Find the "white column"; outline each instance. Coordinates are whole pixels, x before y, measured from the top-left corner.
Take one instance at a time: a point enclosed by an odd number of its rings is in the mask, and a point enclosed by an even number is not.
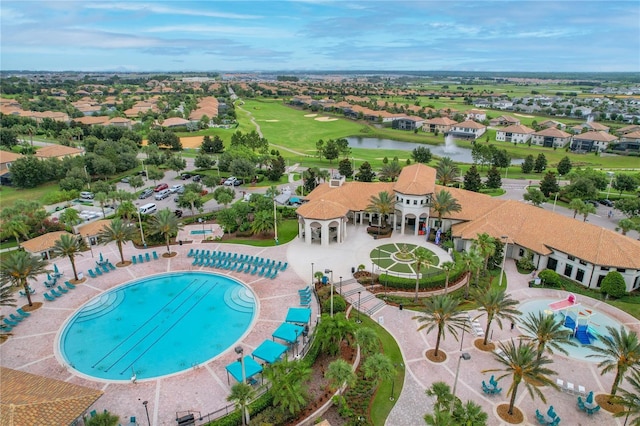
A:
[[[305,228],[305,243],[310,245],[312,242],[311,227],[309,222],[307,221],[309,220],[305,220],[304,224]]]
[[[324,246],[329,246],[330,242],[329,233],[329,229],[328,222],[324,221],[321,225],[321,245]]]

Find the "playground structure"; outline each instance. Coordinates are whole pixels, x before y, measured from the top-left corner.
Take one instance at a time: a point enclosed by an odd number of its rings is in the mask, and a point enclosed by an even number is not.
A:
[[[566,299],[555,302],[549,304],[549,308],[554,312],[561,311],[570,308],[570,307],[579,305],[576,296],[573,294],[569,294]]]
[[[572,335],[582,344],[587,345],[592,343],[592,341],[598,338],[599,334],[595,329],[590,326],[591,317],[593,313],[589,310],[581,311],[578,306],[574,306],[561,313],[565,315],[564,322],[564,326],[572,330]]]

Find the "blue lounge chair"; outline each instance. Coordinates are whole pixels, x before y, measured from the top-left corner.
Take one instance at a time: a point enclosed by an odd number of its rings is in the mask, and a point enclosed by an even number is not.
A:
[[[188,257],[192,257],[194,254],[194,250],[195,249],[191,248],[188,253],[187,256]],[[155,251],[154,252],[155,254]]]
[[[139,253],[138,258],[139,263],[144,263],[144,260],[142,254],[140,254]]]
[[[598,412],[598,411],[602,408],[598,405],[593,408],[586,408],[586,411],[589,416],[590,416]]]
[[[132,262],[134,265],[137,264],[137,260],[135,255],[133,255],[132,258]]]
[[[54,296],[53,298],[49,293],[44,293],[44,297],[47,301],[51,301],[50,302],[55,300]]]
[[[145,255],[145,259],[147,262],[151,261],[151,258],[148,252],[146,252]]]
[[[62,294],[58,293],[55,289],[53,289],[50,291],[53,296],[57,298],[62,297]]]
[[[288,262],[285,262],[281,268],[281,271],[285,271],[288,265]]]
[[[29,312],[25,312],[22,308],[18,308],[17,311],[17,313],[23,317],[27,317],[31,315]]]
[[[258,265],[254,265],[254,266],[250,273],[252,274],[250,275],[255,275],[257,273],[258,269]]]
[[[103,275],[102,271],[100,270],[101,269],[96,267],[95,269],[95,273],[98,277],[99,276]]]
[[[97,278],[97,277],[93,270],[89,268],[88,273],[91,278]]]
[[[76,288],[76,286],[72,284],[68,281],[66,281],[65,284],[68,289],[72,289],[71,290]]]
[[[117,268],[110,262],[108,262],[107,265],[109,269],[113,271],[114,270]]]
[[[198,258],[194,258],[193,263],[192,261],[192,266],[196,266],[199,260]]]
[[[105,274],[110,272],[110,269],[104,264],[100,266],[102,270]]]
[[[158,256],[156,251],[154,251],[152,252],[153,258],[154,260],[158,260]]]
[[[14,327],[7,324],[0,324],[0,330],[2,333],[6,333],[10,332],[13,328]]]
[[[59,285],[57,288],[58,291],[62,294],[68,293],[69,290],[66,289]]]
[[[553,422],[548,425],[550,426],[557,426],[560,422],[560,417],[556,416],[553,421]]]
[[[271,279],[275,279],[276,278],[278,274],[278,270],[276,269],[275,268],[269,278]]]
[[[11,313],[9,316],[11,320],[15,321],[16,323],[21,322],[24,318],[20,316],[16,316],[15,314]]]
[[[9,319],[5,318],[3,318],[3,322],[7,325],[13,327],[14,327],[18,325],[18,323]]]

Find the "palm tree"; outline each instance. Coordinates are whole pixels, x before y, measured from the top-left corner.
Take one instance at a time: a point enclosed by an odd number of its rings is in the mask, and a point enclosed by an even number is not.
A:
[[[419,327],[418,330],[426,329],[427,334],[435,328],[437,331],[437,340],[433,356],[437,357],[441,339],[444,339],[445,331],[449,332],[457,339],[457,331],[462,330],[467,328],[467,320],[460,308],[461,302],[458,298],[454,298],[447,294],[433,296],[425,301],[425,307],[422,315],[414,316],[417,321],[424,324]]]
[[[152,234],[161,234],[165,239],[168,254],[171,254],[170,245],[170,240],[172,236],[177,234],[177,233],[182,227],[177,218],[167,207],[166,209],[160,210],[152,219],[150,223],[150,229]]]
[[[387,180],[394,182],[398,177],[402,171],[402,167],[398,161],[390,161],[389,163],[383,164],[379,175],[382,179]]]
[[[118,216],[127,220],[132,220],[138,212],[138,209],[132,201],[126,200],[121,203],[118,208],[117,211]]]
[[[487,424],[488,414],[483,411],[481,406],[472,401],[467,401],[464,405],[458,400],[454,401],[453,419],[453,424],[462,425],[484,426]]]
[[[450,405],[453,401],[453,397],[450,386],[447,383],[440,381],[433,383],[430,388],[425,390],[426,395],[431,397],[435,397],[436,401],[434,405],[434,411],[450,411]]]
[[[472,275],[471,271],[476,270],[478,272],[482,265],[482,258],[476,250],[471,249],[471,250],[462,253],[462,259],[465,266],[465,271],[469,272],[469,276],[465,287],[465,291],[464,296],[466,300],[469,296],[469,291]],[[476,280],[477,282],[477,275]]]
[[[494,318],[502,330],[502,319],[514,322],[516,319],[515,315],[521,315],[521,312],[515,308],[519,303],[519,301],[511,298],[503,289],[491,288],[487,291],[478,289],[475,292],[474,298],[480,306],[479,311],[486,312],[487,318],[487,323],[483,345],[487,345],[491,324]]]
[[[450,274],[451,272],[455,267],[455,263],[451,261],[447,261],[442,263],[439,267],[444,271],[446,275],[445,282],[445,293],[447,293],[449,281]]]
[[[0,306],[6,306],[15,307],[16,305],[15,293],[14,293],[11,282],[0,282]]]
[[[354,327],[353,323],[347,320],[344,312],[337,313],[332,317],[326,314],[322,315],[320,323],[318,326],[318,333],[319,343],[322,351],[334,356],[339,352],[341,343],[349,333],[353,331]]]
[[[537,349],[529,342],[519,340],[517,347],[512,339],[505,344],[501,342],[498,344],[502,352],[500,355],[495,354],[494,358],[506,367],[502,369],[492,369],[481,371],[484,372],[504,371],[504,374],[497,378],[499,380],[508,376],[512,376],[512,383],[507,393],[511,397],[509,405],[508,414],[513,416],[513,410],[519,385],[523,380],[527,390],[532,399],[537,395],[546,404],[546,400],[544,394],[540,391],[539,387],[543,385],[548,385],[557,390],[557,385],[547,376],[558,374],[545,366],[553,361],[546,357],[537,358]]]
[[[103,219],[105,216],[105,212],[104,208],[107,204],[108,200],[109,199],[107,194],[103,192],[97,192],[94,196],[94,201],[98,203],[102,210]]]
[[[563,323],[552,316],[539,311],[537,314],[530,312],[526,318],[521,321],[521,326],[528,333],[521,338],[537,344],[537,357],[540,358],[546,350],[550,354],[554,354],[554,349],[568,356],[568,352],[562,347],[565,345],[578,346],[575,342],[571,340],[571,331],[564,327]]]
[[[483,256],[484,260],[484,270],[486,273],[489,258],[496,253],[496,239],[487,234],[488,233],[477,234],[477,239],[473,240],[472,246],[478,250],[479,254]]]
[[[65,256],[69,258],[72,268],[74,276],[75,281],[78,281],[78,278],[75,263],[75,256],[81,256],[80,252],[82,247],[81,242],[82,240],[77,237],[73,235],[67,234],[62,234],[58,240],[54,243],[53,251],[54,255]]]
[[[20,237],[28,238],[29,228],[25,222],[21,217],[15,217],[10,220],[2,224],[2,234],[9,236],[13,236],[16,240],[17,245],[20,246]]]
[[[387,222],[387,216],[395,211],[395,201],[392,195],[390,195],[387,191],[379,192],[377,196],[372,195],[369,200],[369,204],[366,209],[367,212],[374,212],[378,213],[381,217],[381,226],[384,227]]]
[[[599,358],[604,359],[597,365],[601,370],[601,376],[611,371],[616,370],[616,374],[610,392],[611,397],[615,396],[619,386],[629,368],[636,370],[640,369],[640,343],[635,332],[627,332],[626,328],[622,326],[618,329],[607,325],[608,335],[599,335],[598,338],[604,347],[592,345],[586,346],[597,353],[586,356],[589,357]]]
[[[9,282],[15,286],[21,286],[26,294],[29,306],[32,306],[32,302],[29,289],[28,280],[36,280],[38,275],[48,272],[46,269],[47,263],[39,257],[31,255],[24,251],[18,250],[13,252],[0,263],[0,282],[5,283]]]
[[[336,389],[340,387],[345,383],[349,386],[353,386],[357,380],[357,377],[353,370],[351,365],[346,361],[342,359],[337,359],[329,364],[325,376],[330,382],[331,388]]]
[[[625,424],[631,415],[631,426],[640,426],[640,370],[632,370],[631,375],[625,379],[632,386],[632,392],[621,388],[620,393],[615,400],[617,404],[622,405],[625,409],[614,414],[614,417],[619,417],[626,416]]]
[[[355,339],[361,350],[364,355],[369,355],[374,353],[379,350],[380,344],[379,340],[376,333],[372,328],[368,327],[359,327],[354,334]]]
[[[589,203],[585,203],[584,207],[580,210],[580,214],[582,214],[583,218],[583,222],[586,222],[589,214],[594,214],[597,212],[596,208],[593,204]]]
[[[572,199],[568,206],[568,208],[574,212],[573,217],[575,219],[578,213],[581,212],[585,205],[584,201],[578,198],[573,198],[575,199]]]
[[[416,281],[414,302],[418,302],[419,284],[420,276],[420,272],[423,266],[428,270],[432,266],[438,262],[437,258],[433,253],[426,249],[422,247],[417,247],[412,254],[413,265],[416,272]]]
[[[448,157],[443,157],[439,162],[436,168],[436,178],[440,181],[441,185],[446,186],[456,181],[460,174],[460,171],[457,165]]]
[[[119,218],[114,218],[111,223],[103,228],[98,235],[98,238],[101,244],[107,244],[113,241],[115,241],[117,245],[121,260],[120,265],[124,265],[125,262],[123,254],[123,245],[132,240],[136,231],[134,226],[132,226],[130,222],[124,221]]]
[[[436,213],[438,218],[439,226],[442,227],[442,218],[443,216],[452,212],[460,212],[462,208],[457,199],[453,197],[449,191],[443,189],[438,192],[434,194],[434,196],[431,201],[430,206]]]
[[[396,370],[390,358],[386,355],[382,353],[377,353],[368,357],[367,357],[363,365],[363,369],[365,378],[374,380],[379,383],[386,380],[393,380],[396,374]]]
[[[255,213],[253,221],[251,223],[251,231],[255,234],[266,234],[271,231],[273,231],[275,226],[273,213],[269,210],[263,210]]]
[[[298,361],[281,360],[271,365],[265,369],[265,375],[271,384],[270,391],[273,397],[273,405],[283,412],[288,412],[292,414],[296,414],[305,406],[307,393],[304,385],[308,380],[312,371],[305,363]]]
[[[429,426],[449,426],[455,423],[453,421],[452,415],[449,410],[434,410],[434,413],[429,413],[424,416],[425,423]]]
[[[231,391],[227,398],[227,401],[234,402],[237,409],[239,409],[241,413],[242,419],[242,426],[246,425],[250,420],[249,413],[247,409],[247,406],[254,396],[254,390],[250,385],[240,382],[231,387]]]
[[[628,231],[633,230],[640,230],[640,226],[636,225],[636,224],[633,220],[626,218],[622,219],[618,222],[618,227],[616,227],[616,231],[620,230],[622,234],[622,235],[626,235]]]

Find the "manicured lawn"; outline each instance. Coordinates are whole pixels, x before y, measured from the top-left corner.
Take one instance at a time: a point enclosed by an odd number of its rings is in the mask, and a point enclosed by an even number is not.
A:
[[[378,336],[382,344],[382,350],[385,355],[389,357],[392,362],[396,367],[397,374],[394,379],[393,391],[396,398],[400,395],[403,386],[405,373],[404,362],[399,348],[395,340],[384,328],[368,317],[364,315],[360,315],[361,325],[372,328]],[[379,386],[370,407],[370,412],[371,420],[374,425],[384,425],[389,413],[395,404],[395,401],[390,401],[392,386],[392,381],[383,381]],[[351,318],[355,320],[355,315],[352,311]]]
[[[289,242],[296,238],[298,231],[298,221],[293,219],[283,221],[278,227],[278,234],[279,244],[284,244]],[[258,240],[237,238],[235,239],[223,240],[219,241],[220,243],[235,244],[240,244],[258,247],[270,247],[275,246],[275,242],[273,238],[269,238]]]

